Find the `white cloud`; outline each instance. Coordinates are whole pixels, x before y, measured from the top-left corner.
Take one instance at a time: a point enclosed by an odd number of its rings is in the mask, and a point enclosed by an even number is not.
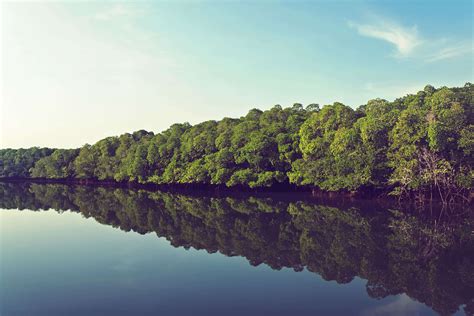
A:
[[[460,57],[473,52],[472,40],[465,41],[460,41],[442,38],[425,38],[419,33],[416,24],[410,27],[399,25],[401,24],[376,16],[372,19],[374,23],[363,24],[352,22],[347,23],[350,27],[355,28],[360,35],[382,40],[394,45],[396,49],[395,57],[402,58],[414,58],[422,60],[426,62],[433,62]]]
[[[422,42],[418,35],[417,27],[415,26],[409,28],[398,25],[394,23],[385,22],[381,22],[375,25],[365,24],[349,23],[350,26],[356,28],[359,34],[369,37],[380,39],[388,42],[394,45],[401,56],[406,56],[412,53],[416,47],[420,45]]]
[[[453,46],[443,47],[441,48],[430,56],[427,57],[426,61],[429,62],[435,62],[441,60],[452,58],[464,55],[470,53],[472,54],[473,50],[473,48],[472,43],[466,42],[464,43],[459,43]]]

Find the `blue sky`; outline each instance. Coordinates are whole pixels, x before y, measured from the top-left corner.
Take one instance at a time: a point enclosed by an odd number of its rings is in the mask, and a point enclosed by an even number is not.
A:
[[[471,1],[244,1],[82,2],[1,2],[1,124],[0,147],[29,147],[33,145],[70,148],[97,141],[104,137],[142,129],[158,132],[177,122],[197,123],[204,120],[243,116],[251,108],[267,109],[276,104],[288,106],[296,102],[326,104],[338,101],[354,107],[378,97],[390,100],[420,90],[427,84],[438,86],[460,86],[473,79],[473,9]]]

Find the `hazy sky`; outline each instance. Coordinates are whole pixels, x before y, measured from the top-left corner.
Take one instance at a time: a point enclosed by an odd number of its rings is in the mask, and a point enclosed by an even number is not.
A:
[[[267,109],[276,104],[288,106],[296,102],[325,104],[339,101],[354,107],[376,97],[391,99],[422,89],[428,83],[437,86],[460,86],[473,79],[473,6],[471,1],[382,1],[378,3],[358,1],[235,1],[91,2],[1,2],[0,148],[42,146],[71,148],[94,142],[105,137],[143,129],[159,132],[176,122],[196,123],[204,120],[243,116],[251,108]]]

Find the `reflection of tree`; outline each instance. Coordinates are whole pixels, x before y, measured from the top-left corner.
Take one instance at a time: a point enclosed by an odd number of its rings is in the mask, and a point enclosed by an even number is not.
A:
[[[101,187],[25,184],[0,184],[0,208],[71,210],[96,219],[100,223],[141,234],[152,232],[167,239],[176,247],[203,249],[211,253],[220,252],[228,256],[244,256],[253,265],[266,264],[274,269],[286,267],[299,271],[305,268],[320,275],[326,280],[334,280],[340,283],[348,283],[356,276],[367,279],[367,292],[371,297],[380,298],[390,295],[404,293],[443,314],[453,313],[464,303],[467,314],[473,311],[474,275],[474,252],[473,219],[459,218],[454,221],[432,221],[397,211],[380,212],[372,209],[368,213],[360,207],[335,207],[302,200],[297,201],[280,198],[264,197],[232,197],[198,196]]]

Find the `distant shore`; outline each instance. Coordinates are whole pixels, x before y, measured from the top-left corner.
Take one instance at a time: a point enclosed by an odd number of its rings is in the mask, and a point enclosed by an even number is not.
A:
[[[244,117],[205,121],[196,124],[178,123],[159,133],[143,130],[104,138],[93,144],[71,149],[33,147],[14,149],[0,149],[0,177],[25,179],[29,181],[111,185],[167,190],[196,190],[241,192],[309,192],[313,195],[356,198],[387,198],[399,200],[412,200],[422,204],[439,200],[445,205],[471,203],[474,199],[474,127],[472,107],[473,84],[467,83],[461,87],[434,87],[428,84],[422,91],[399,98],[392,102],[382,99],[373,99],[355,109],[339,102],[322,106],[311,104],[304,106],[298,102],[287,108],[277,105],[267,110],[252,109]]]

